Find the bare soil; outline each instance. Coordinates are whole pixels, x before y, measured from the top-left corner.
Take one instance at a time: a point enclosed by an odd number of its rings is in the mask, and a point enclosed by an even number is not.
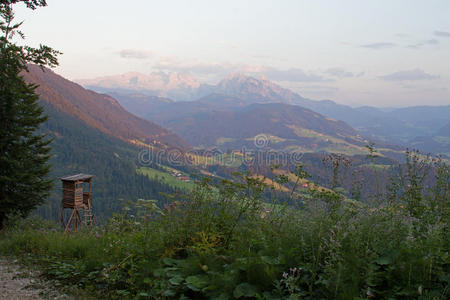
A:
[[[6,299],[10,300],[21,299],[75,299],[60,292],[54,288],[52,283],[44,280],[40,277],[40,273],[37,271],[28,269],[19,265],[18,261],[6,258],[0,258],[0,300]]]

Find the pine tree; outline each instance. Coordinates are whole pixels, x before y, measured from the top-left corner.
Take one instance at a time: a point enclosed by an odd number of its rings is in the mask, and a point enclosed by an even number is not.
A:
[[[43,203],[52,185],[52,181],[47,176],[50,170],[48,163],[50,149],[49,145],[50,141],[46,136],[37,132],[40,126],[46,119],[38,102],[39,96],[35,93],[36,85],[26,83],[20,73],[27,70],[27,63],[33,63],[42,67],[46,66],[53,67],[57,65],[56,56],[60,53],[42,44],[39,48],[19,45],[15,41],[24,39],[24,35],[19,29],[22,23],[14,23],[13,5],[22,2],[29,8],[33,10],[40,6],[46,6],[46,2],[42,0],[0,0],[0,138],[0,227],[1,229],[9,215],[16,214],[26,216],[37,206]]]

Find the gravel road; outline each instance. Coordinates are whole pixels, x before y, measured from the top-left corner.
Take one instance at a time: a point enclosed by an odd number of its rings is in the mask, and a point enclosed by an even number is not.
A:
[[[39,272],[27,269],[23,267],[19,266],[18,262],[14,260],[6,258],[0,258],[0,300],[6,299],[10,300],[21,299],[19,300],[37,299],[73,299],[73,298],[61,293],[54,289],[52,289],[52,284],[43,280],[39,276]]]

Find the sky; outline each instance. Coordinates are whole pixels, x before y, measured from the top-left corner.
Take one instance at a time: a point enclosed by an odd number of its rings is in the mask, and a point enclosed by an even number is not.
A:
[[[399,107],[417,105],[450,105],[450,0],[374,0],[370,1],[352,0],[231,0],[223,1],[201,0],[76,0],[47,0],[48,6],[32,11],[20,6],[16,7],[16,19],[24,21],[23,28],[27,44],[36,45],[43,43],[63,52],[59,59],[60,65],[54,71],[71,80],[91,78],[128,72],[190,72],[201,82],[214,84],[229,74],[238,72],[254,76],[262,76],[311,99],[327,99],[353,106]]]

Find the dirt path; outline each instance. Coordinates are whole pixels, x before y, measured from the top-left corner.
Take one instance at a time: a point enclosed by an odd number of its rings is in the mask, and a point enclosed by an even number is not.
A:
[[[0,258],[0,300],[6,299],[10,300],[21,299],[74,299],[53,289],[51,283],[45,281],[39,278],[39,272],[25,269],[25,268],[19,266],[17,261],[5,258]]]

